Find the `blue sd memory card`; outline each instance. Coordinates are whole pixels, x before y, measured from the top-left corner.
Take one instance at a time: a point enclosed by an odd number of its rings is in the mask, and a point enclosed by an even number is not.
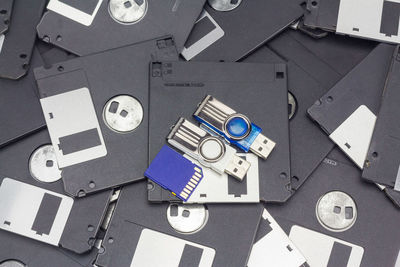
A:
[[[179,198],[184,201],[187,201],[195,189],[201,181],[203,177],[202,168],[184,157],[179,153],[165,144],[151,163],[149,167],[145,172],[145,176],[166,189],[170,191]]]

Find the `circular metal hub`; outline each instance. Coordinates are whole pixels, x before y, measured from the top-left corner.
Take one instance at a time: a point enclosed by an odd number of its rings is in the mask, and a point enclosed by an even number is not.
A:
[[[208,211],[204,205],[196,205],[174,204],[170,204],[167,210],[167,219],[172,228],[174,228],[177,232],[185,234],[192,234],[197,232],[201,230],[206,224],[208,220]]]
[[[61,175],[62,171],[58,167],[56,156],[54,149],[52,145],[45,145],[40,147],[34,151],[30,158],[29,163],[29,169],[32,177],[40,182],[49,183],[58,181],[62,177]]]
[[[127,24],[131,24],[136,23],[142,19],[146,14],[148,7],[148,0],[110,0],[109,5],[109,12],[114,20],[120,23]]]
[[[201,155],[206,161],[213,162],[217,161],[224,155],[225,151],[225,147],[221,140],[218,139],[213,137],[210,137],[205,139],[201,142],[199,146],[199,150]]]
[[[293,118],[293,117],[297,111],[297,102],[294,96],[295,95],[292,95],[289,91],[288,93],[288,104],[289,116],[289,120]]]
[[[318,200],[316,208],[316,215],[318,220],[322,226],[328,230],[335,232],[341,232],[347,230],[353,226],[357,218],[357,209],[356,204],[352,198],[347,194],[343,192],[339,191],[332,191],[324,195]]]
[[[25,267],[26,265],[18,261],[12,260],[8,260],[6,261],[5,261],[1,263],[0,262],[0,267]]]
[[[231,138],[235,140],[240,140],[244,138],[250,133],[251,127],[250,120],[245,116],[241,114],[237,114],[233,115],[229,118],[228,119],[225,124],[225,131],[227,135]]]
[[[236,8],[241,4],[242,0],[208,0],[209,5],[214,9],[218,11],[230,11]]]
[[[126,95],[121,95],[115,97],[108,101],[105,106],[103,114],[104,120],[106,124],[110,129],[119,133],[128,133],[136,129],[141,123],[144,115],[142,106],[138,100],[133,97]]]

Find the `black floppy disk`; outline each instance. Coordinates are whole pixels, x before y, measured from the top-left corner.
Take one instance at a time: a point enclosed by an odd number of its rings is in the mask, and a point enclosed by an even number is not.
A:
[[[68,194],[77,197],[143,179],[143,174],[148,166],[148,83],[149,61],[156,59],[177,59],[177,54],[173,39],[169,36],[110,51],[79,58],[56,64],[49,68],[41,68],[34,70],[39,89],[42,107],[59,166],[62,170],[65,190]]]
[[[6,32],[8,30],[10,22],[14,0],[5,0],[0,3],[0,11],[1,9],[0,16],[0,34],[2,34]]]
[[[170,1],[160,0],[95,0],[85,1],[63,0],[50,0],[45,13],[37,28],[39,38],[81,56],[142,42],[170,34],[174,36],[178,51],[182,50],[185,42],[193,26],[203,7],[205,0],[188,1],[174,0]]]
[[[340,34],[392,43],[400,43],[399,28],[400,2],[384,0],[370,0],[367,5],[363,0],[307,0],[307,10],[304,17],[304,24],[312,28],[320,28],[328,31],[332,31]]]
[[[2,126],[0,133],[0,147],[4,146],[28,134],[45,127],[45,122],[43,118],[37,91],[37,86],[34,78],[33,67],[38,67],[43,65],[43,61],[36,48],[33,52],[32,61],[32,67],[26,76],[18,80],[0,79],[0,105],[5,111],[0,113],[0,123]]]
[[[400,95],[398,92],[399,84],[398,72],[400,68],[399,55],[399,49],[397,46],[393,54],[390,68],[383,92],[382,100],[373,132],[369,148],[366,154],[366,158],[362,175],[364,179],[387,186],[394,189],[396,191],[400,191],[399,165],[398,154],[400,150],[399,140],[400,136],[400,130],[396,115],[399,109],[397,105]]]
[[[382,93],[390,63],[390,59],[394,50],[394,46],[384,44],[380,44],[358,65],[347,75],[309,108],[308,113],[314,121],[316,121],[334,143],[338,145],[353,161],[362,170],[365,159],[373,131]]]
[[[85,267],[92,266],[99,250],[94,247],[90,252],[83,254],[76,254],[61,248],[59,248],[38,242],[21,236],[17,236],[12,233],[1,231],[0,236],[2,242],[0,245],[0,261],[3,266],[11,266],[22,267],[26,266],[35,267],[52,267],[56,266],[63,267]]]
[[[223,63],[187,62],[163,62],[152,62],[150,77],[150,103],[149,128],[150,162],[154,158],[164,144],[171,128],[181,116],[199,125],[192,116],[200,102],[209,94],[226,105],[249,118],[262,129],[262,134],[277,144],[266,159],[258,159],[258,178],[259,200],[270,202],[284,202],[291,193],[288,187],[290,180],[290,169],[287,104],[286,64]],[[238,199],[247,195],[247,184],[254,180],[248,177],[246,181],[242,182],[235,181],[232,177],[228,177],[225,186],[228,194],[233,195]],[[149,200],[154,201],[171,200],[176,199],[171,193],[156,185],[152,185],[149,189]],[[207,192],[202,192],[204,199],[208,197]],[[255,168],[257,164],[252,164]],[[199,197],[201,202],[201,193]]]
[[[16,80],[20,78],[26,74],[28,70],[34,45],[36,38],[36,26],[39,21],[45,6],[46,0],[25,1],[15,0],[12,9],[12,17],[8,19],[9,13],[1,14],[5,12],[0,9],[0,22],[3,16],[6,16],[9,23],[8,31],[4,34],[0,34],[0,78],[4,78]]]
[[[374,49],[377,44],[376,42],[342,36],[329,33],[326,37],[319,39],[315,39],[297,30],[288,29],[284,32],[266,44],[270,49],[283,58],[294,62],[323,86],[327,88],[331,88],[344,76],[348,73]]]
[[[256,62],[271,63],[286,62],[288,70],[287,79],[288,79],[289,121],[291,161],[291,190],[298,190],[307,178],[325,157],[334,146],[328,138],[308,117],[307,110],[312,103],[329,90],[329,86],[334,83],[360,60],[366,55],[372,45],[365,41],[357,40],[355,45],[352,39],[333,35],[317,40],[308,37],[301,33],[292,30],[288,30],[269,43],[244,59],[243,62]],[[272,50],[280,55],[279,58]]]
[[[197,266],[205,267],[218,266],[245,266],[250,251],[257,231],[263,209],[261,204],[239,204],[234,206],[230,205],[217,204],[205,206],[201,205],[167,204],[152,204],[147,201],[146,181],[126,186],[122,190],[111,223],[103,242],[104,253],[99,255],[96,262],[97,266],[152,266],[156,267]]]
[[[82,199],[74,199],[64,193],[62,179],[62,171],[58,168],[55,155],[48,132],[44,129],[29,136],[0,150],[0,231],[6,231],[45,243],[54,246],[59,246],[77,253],[83,253],[89,251],[92,247],[107,208],[111,192],[104,192]]]
[[[246,1],[208,0],[189,37],[182,52],[183,57],[187,60],[204,61],[236,61],[245,56],[267,41],[272,38],[303,15],[303,10],[300,5],[300,1],[284,0],[258,0]]]
[[[310,266],[332,266],[336,267],[349,266],[395,266],[400,247],[400,233],[397,226],[400,214],[393,205],[388,205],[389,201],[375,185],[362,182],[360,178],[361,174],[359,169],[352,164],[348,164],[333,160],[328,156],[308,180],[309,186],[305,185],[283,206],[273,205],[267,207],[269,211],[288,234],[290,239],[303,254]],[[383,227],[381,222],[385,222]]]

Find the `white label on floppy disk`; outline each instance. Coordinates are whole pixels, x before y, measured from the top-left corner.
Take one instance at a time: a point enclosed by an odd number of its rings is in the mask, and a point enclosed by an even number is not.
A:
[[[137,267],[147,266],[156,267],[166,267],[189,266],[187,262],[191,262],[190,266],[207,267],[211,267],[216,253],[214,249],[191,242],[175,237],[145,228],[141,233],[132,261],[130,267]]]
[[[58,246],[62,234],[74,202],[74,200],[70,197],[8,178],[4,178],[0,187],[0,229],[8,231],[27,237],[53,245]]]
[[[392,0],[388,1],[384,0],[340,0],[336,32],[344,34],[394,43],[400,43],[399,28],[398,30],[400,6],[395,5],[400,3],[400,0]],[[389,23],[389,32],[387,32],[388,29],[384,29],[386,23]],[[393,17],[385,17],[385,12],[387,10],[389,16],[393,14]],[[394,8],[389,5],[398,6]],[[384,4],[388,5],[384,8]]]
[[[364,164],[375,125],[376,117],[365,105],[361,105],[336,129],[329,136],[352,160],[356,163],[358,167],[362,169]]]
[[[203,172],[203,178],[186,203],[258,203],[260,199],[259,194],[259,177],[258,158],[256,155],[249,153],[238,153],[237,156],[244,157],[251,165],[246,176],[246,181],[237,181],[235,178],[231,177],[226,173],[220,174],[206,167],[202,168]],[[241,186],[245,187],[242,194],[238,193],[229,192],[229,183],[235,183]],[[191,160],[195,164],[200,164],[188,156],[184,155],[187,159]]]
[[[40,99],[41,104],[48,129],[58,162],[59,168],[63,168],[69,166],[102,157],[106,155],[107,151],[95,111],[88,87],[79,89],[56,95]]]
[[[199,23],[203,20],[208,20],[213,24],[214,28],[214,29],[209,32],[204,36],[194,43],[188,47],[184,47],[183,51],[181,53],[184,58],[188,61],[190,60],[199,54],[204,50],[224,36],[224,31],[205,9],[203,11],[199,17],[199,18],[194,26],[195,29],[197,23]]]
[[[345,267],[359,267],[363,258],[364,250],[363,248],[357,245],[335,238],[326,235],[300,226],[294,225],[291,229],[289,237],[305,257],[310,267],[342,266]]]
[[[305,258],[295,246],[271,215],[270,215],[265,208],[262,216],[265,221],[260,223],[269,223],[270,231],[263,237],[256,242],[253,246],[247,266],[248,267],[257,267],[261,266],[278,267],[297,267],[301,266],[306,262]]]
[[[66,3],[69,1],[63,0],[51,0],[48,4],[47,9],[57,13],[68,18],[86,26],[90,26],[92,23],[103,1],[104,0],[92,0],[89,2],[93,2],[97,1],[97,4],[95,4],[93,10],[89,11],[86,11],[90,13],[87,13],[79,9],[68,4]],[[89,0],[81,0],[77,2],[83,1],[84,2]]]

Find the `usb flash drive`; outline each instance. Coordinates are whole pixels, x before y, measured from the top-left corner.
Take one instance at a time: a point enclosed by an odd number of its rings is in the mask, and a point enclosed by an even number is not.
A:
[[[196,125],[183,118],[180,118],[171,131],[167,138],[169,144],[180,150],[191,157],[200,162],[201,165],[208,167],[220,174],[225,172],[239,180],[242,181],[250,167],[250,163],[236,155],[236,150],[225,143],[224,141],[217,137],[211,135]]]
[[[267,158],[275,146],[275,142],[274,142],[265,136],[261,134],[262,129],[250,121],[245,115],[238,113],[213,97],[208,94],[200,104],[198,108],[193,115],[205,128],[223,137],[231,144],[236,146],[245,152],[251,151],[258,156],[264,159]]]

